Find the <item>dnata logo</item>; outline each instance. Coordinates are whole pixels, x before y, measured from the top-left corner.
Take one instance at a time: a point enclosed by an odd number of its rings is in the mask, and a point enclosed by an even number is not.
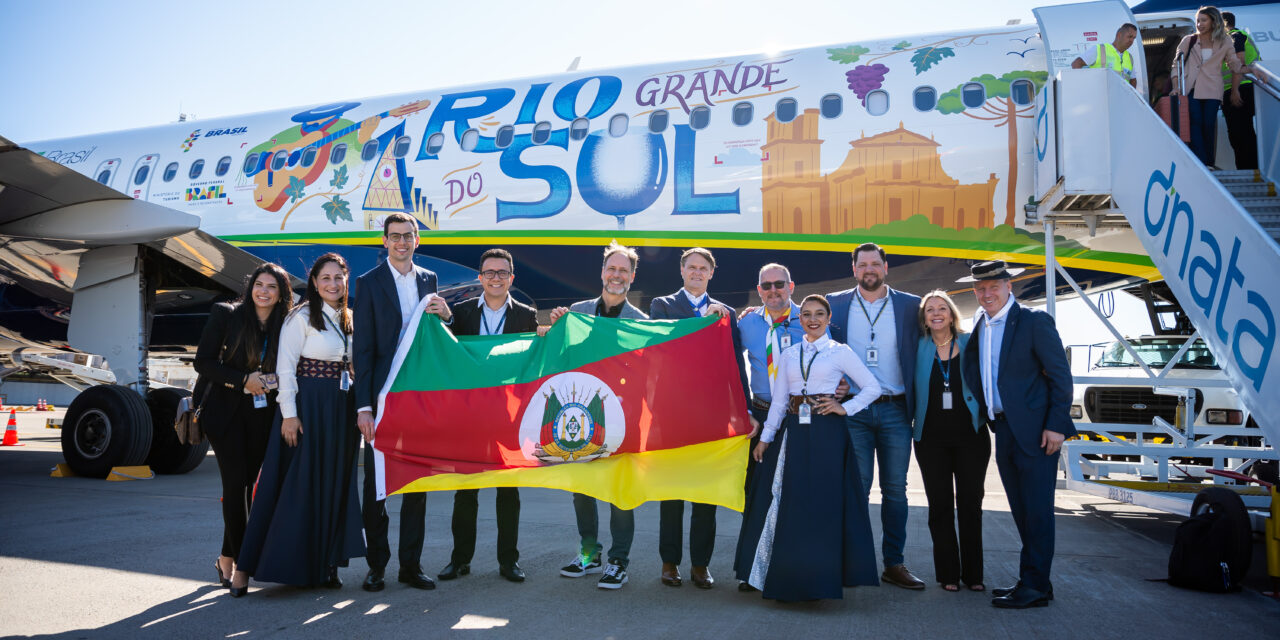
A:
[[[1163,235],[1162,255],[1177,263],[1177,273],[1162,273],[1176,290],[1180,284],[1189,291],[1192,301],[1211,323],[1203,330],[1207,334],[1211,331],[1225,345],[1229,346],[1233,360],[1255,389],[1259,391],[1266,375],[1276,339],[1276,322],[1270,303],[1258,289],[1250,287],[1247,278],[1254,275],[1253,285],[1261,278],[1275,277],[1275,274],[1260,274],[1248,268],[1255,257],[1246,255],[1241,263],[1241,239],[1232,235],[1223,238],[1229,246],[1229,254],[1224,264],[1224,244],[1210,228],[1214,220],[1197,220],[1194,208],[1174,187],[1176,163],[1171,163],[1169,172],[1152,171],[1145,193],[1144,228],[1158,246]]]

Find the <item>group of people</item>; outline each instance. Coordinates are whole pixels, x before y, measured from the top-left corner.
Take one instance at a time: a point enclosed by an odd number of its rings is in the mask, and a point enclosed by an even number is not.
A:
[[[1195,32],[1182,38],[1177,47],[1170,76],[1170,94],[1187,96],[1191,150],[1204,165],[1216,169],[1217,115],[1221,108],[1237,169],[1259,169],[1257,138],[1253,122],[1255,111],[1252,81],[1244,75],[1252,72],[1251,65],[1261,58],[1251,36],[1236,27],[1234,14],[1211,6],[1203,6],[1196,13]],[[1072,61],[1072,68],[1106,68],[1115,71],[1136,87],[1136,77],[1130,48],[1139,35],[1137,26],[1126,22],[1117,31],[1113,43],[1100,43]]]
[[[1072,378],[1051,316],[1015,302],[1010,278],[1020,272],[997,260],[973,265],[969,278],[979,305],[972,338],[960,329],[959,310],[943,290],[919,297],[887,286],[887,255],[870,242],[852,251],[854,289],[792,301],[795,285],[786,266],[774,263],[760,268],[757,290],[762,304],[739,313],[707,293],[717,265],[709,249],[691,248],[680,255],[681,290],[652,299],[648,315],[627,301],[639,262],[636,250],[614,243],[604,249],[600,296],[549,312],[553,324],[570,311],[620,319],[679,319],[717,314],[728,319],[753,430],[747,468],[746,503],[733,566],[739,589],[786,601],[841,597],[843,587],[878,584],[868,502],[874,464],[880,471],[883,570],[879,579],[910,590],[926,587],[905,565],[907,472],[913,444],[928,499],[936,582],[947,591],[984,591],[982,536],[983,483],[995,433],[995,457],[1022,543],[1019,580],[1008,588],[992,590],[998,608],[1045,606],[1054,597],[1049,576],[1054,544],[1053,498],[1060,443],[1075,432],[1069,416]],[[449,305],[436,293],[436,274],[413,264],[419,233],[411,217],[392,213],[382,227],[387,260],[357,279],[354,309],[347,308],[347,264],[337,253],[324,254],[312,265],[303,302],[291,310],[288,276],[275,264],[258,267],[238,303],[215,305],[196,354],[204,395],[199,418],[215,450],[223,484],[224,542],[216,564],[218,579],[236,598],[247,593],[248,580],[341,588],[338,568],[363,555],[370,566],[362,588],[381,591],[390,554],[386,503],[376,499],[372,446],[365,446],[363,500],[358,500],[356,459],[360,439],[372,442],[378,400],[399,342],[420,304],[458,335],[543,334],[535,309],[511,298],[515,262],[503,248],[485,251],[478,266],[482,295]],[[610,548],[601,543],[597,500],[573,494],[580,547],[559,574],[570,579],[599,574],[598,587],[615,590],[626,584],[635,525],[633,512],[610,505]],[[420,566],[426,494],[402,496],[398,581],[422,590],[436,587]],[[453,552],[437,579],[450,580],[469,574],[476,541],[477,490],[456,491],[452,514]],[[525,581],[517,547],[520,504],[518,488],[496,490],[499,575],[513,582]],[[707,590],[716,583],[709,569],[716,537],[716,506],[693,503],[688,538],[692,585]],[[684,500],[660,504],[660,582],[673,588],[683,585]]]

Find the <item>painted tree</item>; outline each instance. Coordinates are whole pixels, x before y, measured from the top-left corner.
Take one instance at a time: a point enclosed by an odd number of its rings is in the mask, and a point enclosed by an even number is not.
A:
[[[1018,174],[1018,149],[1017,120],[1034,118],[1035,104],[1019,105],[1013,100],[1012,87],[1014,82],[1025,79],[1033,84],[1037,93],[1042,89],[1047,79],[1047,71],[1014,71],[998,77],[988,74],[976,77],[940,96],[935,109],[943,114],[959,113],[974,119],[992,122],[994,127],[1007,127],[1008,157],[1006,215],[1004,223],[1013,227],[1015,221],[1016,189]],[[962,92],[965,84],[978,83],[984,87],[986,99],[979,108],[967,108],[962,100]]]

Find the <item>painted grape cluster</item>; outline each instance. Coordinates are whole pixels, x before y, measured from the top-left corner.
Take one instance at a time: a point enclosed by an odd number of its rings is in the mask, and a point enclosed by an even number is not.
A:
[[[866,95],[872,91],[881,87],[884,79],[890,69],[885,65],[877,63],[870,65],[860,65],[845,73],[849,87],[865,105]]]

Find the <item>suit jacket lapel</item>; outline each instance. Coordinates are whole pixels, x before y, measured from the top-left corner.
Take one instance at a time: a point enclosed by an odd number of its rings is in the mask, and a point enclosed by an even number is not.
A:
[[[677,313],[677,317],[695,317],[697,314],[689,300],[688,296],[678,290],[674,296],[676,304]],[[683,312],[683,316],[678,315]]]
[[[1007,364],[1013,340],[1013,335],[1016,329],[1020,314],[1019,305],[1015,300],[1007,315],[1001,345],[1000,360],[997,371],[1004,371]]]
[[[419,268],[415,265],[414,267],[419,301],[429,293],[431,293],[428,289],[428,278],[427,273],[424,269]]]

